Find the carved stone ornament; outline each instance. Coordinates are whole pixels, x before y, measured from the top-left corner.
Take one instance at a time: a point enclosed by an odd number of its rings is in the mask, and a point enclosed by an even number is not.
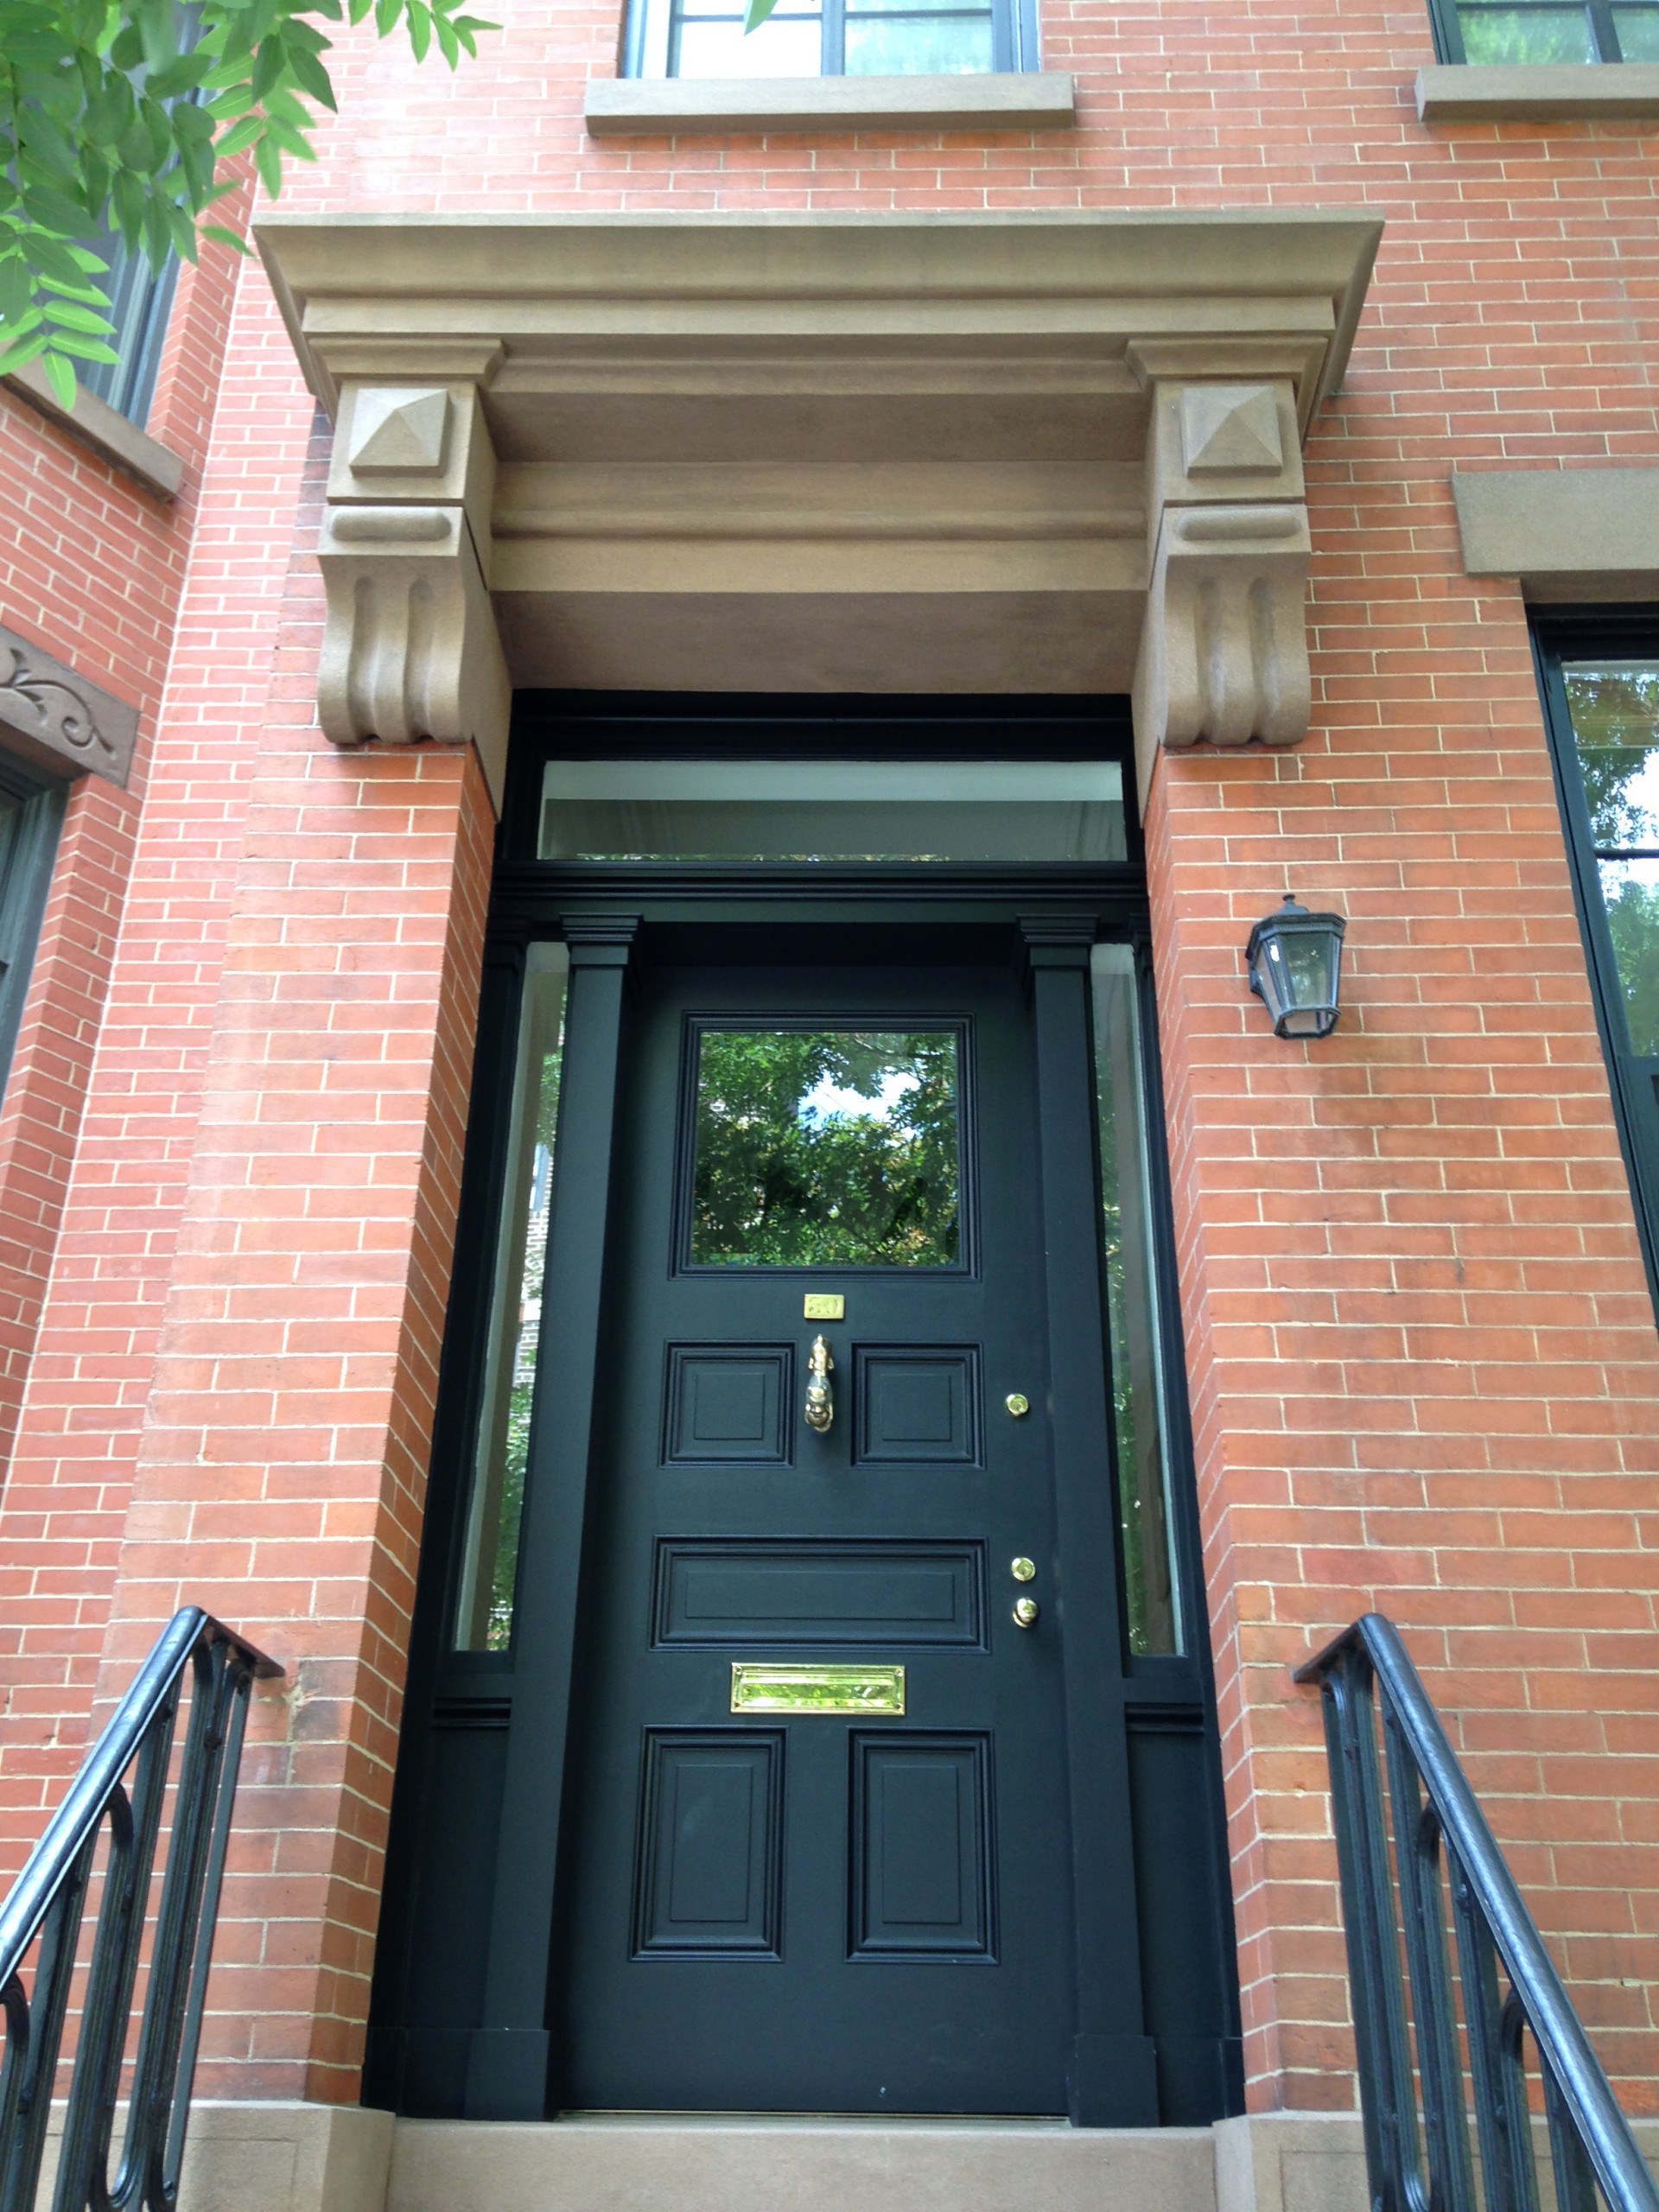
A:
[[[474,744],[498,810],[502,800],[511,687],[488,592],[464,510],[452,506],[331,506],[326,516],[318,551],[328,605],[319,676],[319,716],[325,735],[341,746],[372,739],[399,746],[426,739]]]
[[[1146,803],[1158,748],[1195,745],[1294,744],[1306,736],[1312,704],[1304,600],[1311,553],[1294,389],[1288,378],[1246,383],[1154,379],[1154,436],[1148,453],[1149,583],[1132,695],[1141,795]]]
[[[124,789],[128,779],[137,728],[138,709],[90,682],[19,634],[0,626],[0,749],[11,750],[38,769],[62,777],[92,772]]]
[[[1312,550],[1305,505],[1299,503],[1166,509],[1157,544],[1133,697],[1138,751],[1153,743],[1179,748],[1203,741],[1235,747],[1255,738],[1275,747],[1297,743],[1306,733],[1312,702],[1304,602]]]

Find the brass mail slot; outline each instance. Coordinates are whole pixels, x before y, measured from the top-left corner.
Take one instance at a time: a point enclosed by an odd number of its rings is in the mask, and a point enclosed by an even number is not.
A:
[[[813,1664],[732,1663],[731,1712],[734,1713],[865,1713],[903,1715],[906,1711],[906,1669],[901,1665]]]

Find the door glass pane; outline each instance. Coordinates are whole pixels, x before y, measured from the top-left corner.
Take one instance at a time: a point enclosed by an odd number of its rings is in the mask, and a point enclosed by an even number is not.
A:
[[[1615,8],[1612,12],[1622,58],[1626,62],[1659,63],[1659,8]]]
[[[1597,59],[1587,13],[1581,8],[1515,8],[1462,6],[1459,11],[1467,62],[1496,64],[1590,63]]]
[[[1135,1656],[1173,1655],[1182,1650],[1182,1630],[1172,1559],[1169,1459],[1154,1286],[1151,1208],[1133,952],[1127,945],[1101,945],[1092,955],[1096,1058],[1103,1240],[1115,1435],[1129,1644]]]
[[[1644,1056],[1659,1056],[1659,664],[1600,661],[1564,665],[1563,675],[1615,958],[1628,1036],[1627,1049]]]
[[[461,1649],[505,1650],[510,1644],[539,1334],[562,1062],[566,975],[564,946],[538,945],[531,948],[514,1097],[512,1138],[490,1322],[484,1397],[479,1427],[456,1624],[455,1645]]]
[[[698,1039],[690,1259],[696,1266],[955,1266],[959,1251],[959,1039],[956,1030],[905,1033],[745,1028],[705,1030]]]
[[[849,14],[845,23],[845,73],[965,73],[989,72],[994,65],[991,15],[883,16]]]
[[[544,773],[540,858],[598,861],[1032,862],[1112,863],[1127,858],[1121,771],[1115,762],[1000,761],[809,763],[729,760],[605,760],[549,762]]]

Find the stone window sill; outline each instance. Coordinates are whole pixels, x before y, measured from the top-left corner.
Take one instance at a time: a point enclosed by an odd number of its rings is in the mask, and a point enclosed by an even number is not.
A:
[[[183,460],[177,453],[142,430],[95,395],[78,387],[73,409],[64,410],[40,365],[33,362],[0,379],[9,390],[161,500],[173,499],[182,477]]]
[[[1659,64],[1595,63],[1515,65],[1433,65],[1420,70],[1415,82],[1418,114],[1423,121],[1611,119],[1659,117]]]
[[[1071,126],[1075,121],[1073,77],[1064,71],[1015,73],[733,79],[595,79],[588,85],[585,124],[590,135],[851,131],[864,130],[1016,130]]]
[[[1569,467],[1560,469],[1459,471],[1451,477],[1466,570],[1471,576],[1518,577],[1528,601],[1541,604],[1652,601],[1659,593],[1659,467]]]

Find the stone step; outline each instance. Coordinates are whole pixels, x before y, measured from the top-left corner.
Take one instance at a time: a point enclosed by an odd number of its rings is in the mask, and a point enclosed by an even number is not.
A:
[[[544,2124],[398,2120],[380,2110],[284,2101],[202,2101],[193,2107],[178,2212],[1368,2212],[1362,2126],[1354,2113],[1284,2113],[1223,2120],[1212,2127],[1079,2132],[1057,2121],[585,2114]],[[62,2107],[55,2107],[38,2212],[48,2212]],[[1650,2162],[1659,2147],[1659,2120],[1637,2124]]]
[[[1061,2121],[972,2121],[588,2115],[543,2125],[404,2120],[395,2129],[386,2212],[1216,2212],[1215,2147],[1211,2129],[1075,2131]]]

